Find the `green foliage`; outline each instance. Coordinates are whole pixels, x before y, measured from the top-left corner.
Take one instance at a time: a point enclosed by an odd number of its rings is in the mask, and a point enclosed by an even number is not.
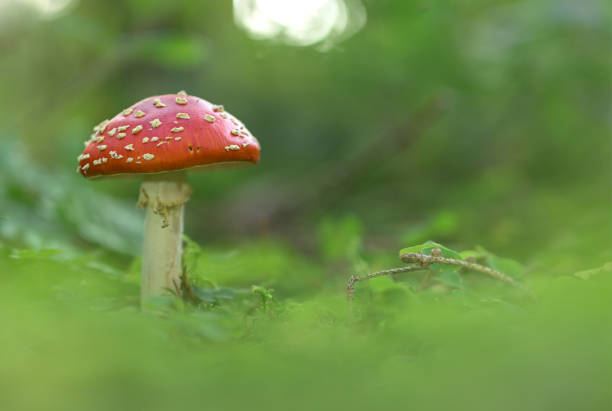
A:
[[[310,261],[289,249],[282,243],[265,241],[254,243],[243,243],[231,250],[227,250],[210,247],[202,247],[185,237],[186,243],[184,254],[187,273],[193,284],[199,287],[210,286],[215,287],[219,284],[240,288],[246,288],[256,284],[267,287],[273,287],[278,291],[284,294],[307,294],[312,292],[314,286],[320,285],[321,278],[319,271]]]
[[[94,190],[84,181],[70,177],[64,172],[50,172],[33,164],[19,144],[6,143],[0,153],[0,209],[4,210],[0,222],[0,237],[35,248],[52,247],[69,248],[77,238],[113,251],[133,255],[139,253],[142,234],[142,213],[137,211],[136,207]]]
[[[198,307],[183,304],[173,296],[150,300],[147,314],[138,311],[138,287],[124,280],[119,270],[91,268],[92,257],[82,254],[70,256],[59,250],[34,250],[0,247],[0,319],[8,331],[2,340],[0,377],[5,381],[2,402],[4,409],[28,409],[28,404],[41,405],[37,398],[45,398],[45,409],[116,409],[129,404],[145,405],[152,410],[201,404],[202,395],[212,409],[243,409],[254,402],[265,402],[268,409],[337,409],[341,404],[352,409],[404,409],[405,398],[422,408],[488,409],[493,402],[499,410],[534,409],[559,401],[599,410],[607,406],[611,338],[605,324],[610,322],[609,301],[612,284],[608,275],[592,275],[586,280],[564,275],[556,279],[544,277],[533,283],[539,300],[516,305],[499,298],[461,293],[445,295],[416,294],[386,277],[372,282],[371,299],[356,299],[350,306],[338,290],[324,291],[302,301],[272,297],[269,290],[259,286],[242,294],[220,287],[202,295],[212,304]],[[514,391],[531,389],[536,384],[539,400],[532,406]],[[431,380],[444,385],[446,396],[439,396],[439,387],[432,387]],[[267,395],[268,387],[284,390],[282,395]],[[558,391],[571,375],[573,383]],[[401,390],[395,389],[397,379],[403,381]],[[237,377],[240,382],[240,396],[236,396]],[[29,380],[27,395],[21,384]]]
[[[460,253],[440,244],[433,241],[426,241],[425,243],[401,249],[399,255],[410,253],[419,253],[427,255],[431,255],[432,250],[436,248],[440,250],[443,257],[457,259],[463,259]]]
[[[359,33],[323,52],[250,39],[233,21],[230,2],[76,1],[58,16],[41,18],[33,10],[44,2],[0,1],[0,333],[0,410],[120,410],[124,409],[299,410],[451,409],[482,410],[610,409],[611,317],[609,88],[611,11],[606,1],[364,1],[367,22]],[[146,96],[183,90],[223,105],[244,122],[263,144],[262,164],[251,168],[189,174],[194,193],[186,208],[184,252],[185,274],[193,295],[189,299],[170,294],[145,301],[146,311],[140,311],[139,292],[142,213],[136,207],[138,179],[87,181],[74,173],[75,160],[95,124]],[[401,251],[429,254],[437,246],[445,257],[473,261],[505,273],[532,289],[536,298],[522,298],[508,285],[449,265],[431,264],[433,286],[422,288],[427,272],[406,273],[359,283],[352,304],[345,297],[346,278],[397,265],[394,251],[408,244],[421,244]],[[22,4],[31,8],[11,19],[8,7]],[[481,248],[456,252],[483,243],[495,253]]]
[[[274,297],[273,296],[273,291],[272,289],[268,289],[264,287],[253,285],[251,290],[253,294],[259,296],[261,300],[261,304],[264,311],[266,310],[269,303],[273,301]]]

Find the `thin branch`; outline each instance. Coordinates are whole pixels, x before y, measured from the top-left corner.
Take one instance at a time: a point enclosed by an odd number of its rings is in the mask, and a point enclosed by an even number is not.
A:
[[[439,256],[434,256],[417,253],[407,253],[400,256],[403,262],[410,263],[416,263],[423,267],[427,267],[431,264],[437,263],[458,266],[466,269],[480,272],[507,283],[520,287],[521,285],[512,278],[498,271],[476,263]]]
[[[348,300],[352,301],[354,297],[355,283],[363,280],[385,275],[391,275],[410,271],[427,270],[430,265],[436,263],[452,265],[483,273],[501,281],[512,285],[526,292],[533,297],[533,293],[523,285],[513,279],[505,274],[498,271],[477,263],[434,255],[427,255],[419,253],[407,253],[400,256],[403,262],[415,265],[379,271],[362,276],[351,275],[348,281],[347,288]],[[428,271],[428,275],[432,272]]]
[[[385,270],[375,272],[362,276],[351,275],[348,281],[347,288],[348,299],[351,301],[354,297],[354,287],[356,282],[380,276],[389,275],[405,272],[422,270],[425,269],[421,266],[407,266],[403,267]]]

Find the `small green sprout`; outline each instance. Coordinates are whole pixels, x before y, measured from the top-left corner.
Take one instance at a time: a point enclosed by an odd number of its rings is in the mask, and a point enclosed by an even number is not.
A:
[[[272,294],[274,290],[267,288],[261,286],[253,285],[251,290],[253,294],[258,295],[261,299],[262,308],[266,311],[268,303],[272,301],[274,298]]]

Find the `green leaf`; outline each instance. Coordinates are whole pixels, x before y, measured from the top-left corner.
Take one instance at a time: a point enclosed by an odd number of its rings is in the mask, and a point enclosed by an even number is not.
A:
[[[456,259],[461,260],[463,259],[460,253],[433,241],[428,241],[424,243],[419,245],[409,247],[402,249],[399,253],[400,255],[408,253],[419,253],[427,255],[431,255],[431,251],[435,248],[440,248],[443,257]]]

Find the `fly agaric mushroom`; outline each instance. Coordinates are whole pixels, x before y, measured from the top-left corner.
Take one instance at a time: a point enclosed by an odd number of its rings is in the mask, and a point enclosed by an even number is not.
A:
[[[94,133],[85,144],[85,149],[78,159],[79,163],[77,171],[86,178],[98,178],[119,175],[143,176],[138,205],[146,208],[143,248],[141,296],[143,300],[148,297],[161,295],[168,289],[179,292],[178,283],[182,269],[181,262],[184,205],[188,200],[192,191],[186,180],[186,171],[204,168],[227,167],[255,164],[259,161],[260,147],[256,138],[251,135],[241,122],[224,110],[223,106],[211,104],[206,100],[181,92],[143,99],[110,119],[104,121],[94,128]]]

